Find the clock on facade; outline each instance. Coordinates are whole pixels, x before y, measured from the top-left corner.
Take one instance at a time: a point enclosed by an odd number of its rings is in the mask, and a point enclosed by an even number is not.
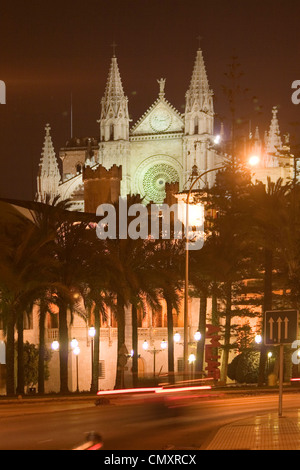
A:
[[[169,112],[168,111],[159,109],[153,112],[150,118],[150,124],[153,130],[158,131],[165,131],[169,128],[171,124],[172,118]]]

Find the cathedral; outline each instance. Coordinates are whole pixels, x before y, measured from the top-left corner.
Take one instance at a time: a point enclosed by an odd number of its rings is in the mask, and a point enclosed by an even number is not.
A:
[[[176,183],[176,187],[180,193],[187,189],[193,171],[196,167],[198,174],[222,165],[224,155],[219,144],[223,137],[222,125],[217,136],[214,127],[214,113],[213,92],[209,84],[202,51],[199,47],[191,73],[190,85],[185,96],[185,113],[181,113],[166,99],[166,79],[157,79],[158,97],[137,122],[131,125],[128,108],[130,104],[124,91],[116,55],[111,58],[106,86],[101,102],[99,125],[99,133],[98,137],[72,138],[59,150],[62,172],[59,166],[50,135],[50,126],[46,124],[44,145],[37,178],[37,199],[43,202],[47,193],[53,197],[58,195],[63,199],[71,199],[73,203],[73,210],[91,212],[95,212],[99,204],[116,200],[119,195],[123,197],[129,194],[139,194],[145,202],[164,203],[166,196],[166,183]],[[265,132],[264,139],[260,138],[258,127],[249,137],[248,153],[257,157],[258,162],[252,170],[254,180],[266,182],[267,176],[276,181],[280,176],[285,180],[293,177],[293,157],[290,153],[288,136],[281,137],[277,115],[278,111],[274,106],[269,130]],[[203,184],[210,187],[214,184],[215,172],[211,171],[202,178]]]

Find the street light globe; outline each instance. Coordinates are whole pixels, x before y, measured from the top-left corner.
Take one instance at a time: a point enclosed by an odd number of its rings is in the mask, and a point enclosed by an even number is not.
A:
[[[216,144],[216,145],[220,143],[221,139],[221,136],[220,135],[216,135],[214,138],[214,144]]]
[[[181,337],[179,333],[177,331],[174,335],[174,341],[178,343],[180,341]]]
[[[77,341],[74,337],[71,342],[71,348],[74,349],[77,347],[78,347],[78,339]]]
[[[161,345],[161,349],[166,349],[167,347],[167,341],[163,340],[162,339]]]
[[[201,339],[201,334],[199,330],[195,332],[194,337],[195,341],[200,341]]]
[[[255,341],[258,345],[259,344],[262,342],[262,336],[259,334],[255,336]]]
[[[268,354],[268,358],[271,358],[272,356],[272,352],[268,352],[267,356]]]
[[[143,344],[143,348],[144,350],[148,350],[149,345],[146,339]]]
[[[255,155],[252,155],[249,159],[248,163],[250,164],[248,165],[254,166],[258,165],[260,161],[260,160],[259,156]]]
[[[195,354],[190,354],[188,360],[189,364],[191,364],[195,362],[196,361],[196,357]]]
[[[76,347],[74,347],[73,351],[74,355],[78,356],[80,353],[80,349],[77,345]]]
[[[54,351],[58,351],[59,349],[59,342],[57,341],[53,341],[51,345],[52,350]]]
[[[91,327],[89,328],[89,332],[88,332],[90,337],[93,337],[91,338],[95,337],[96,331],[97,330],[93,327]]]

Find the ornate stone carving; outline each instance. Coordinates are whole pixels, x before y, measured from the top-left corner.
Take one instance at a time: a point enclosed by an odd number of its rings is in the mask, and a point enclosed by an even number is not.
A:
[[[178,173],[175,168],[170,165],[163,163],[159,164],[152,165],[144,174],[142,184],[145,195],[148,200],[157,203],[162,203],[164,200],[166,195],[165,190],[165,184],[174,182],[179,181],[179,177]]]

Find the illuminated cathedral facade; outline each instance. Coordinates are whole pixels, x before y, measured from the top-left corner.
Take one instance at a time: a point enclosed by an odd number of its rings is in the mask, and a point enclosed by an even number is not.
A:
[[[140,194],[145,202],[163,203],[166,197],[165,188],[166,183],[178,183],[179,193],[185,189],[195,167],[199,174],[222,165],[222,153],[216,147],[216,133],[214,127],[214,113],[213,92],[210,88],[202,51],[198,48],[193,68],[189,87],[185,96],[185,113],[181,113],[166,99],[166,79],[158,79],[158,97],[133,126],[129,117],[129,101],[124,91],[116,56],[112,56],[105,90],[101,102],[98,137],[72,138],[58,151],[62,169],[60,172],[57,158],[52,143],[49,125],[46,125],[44,146],[37,179],[37,196],[39,201],[44,201],[47,193],[53,197],[58,195],[63,199],[71,199],[73,203],[73,210],[93,212],[98,204],[115,199],[117,195]],[[251,152],[259,156],[259,162],[253,171],[254,178],[265,182],[268,176],[275,180],[282,176],[284,180],[292,175],[293,163],[289,150],[288,137],[281,138],[276,107],[273,107],[271,125],[262,140],[257,129],[249,137]],[[91,178],[98,181],[98,194],[87,194],[88,182]],[[216,172],[208,172],[201,181],[203,185],[213,186]],[[108,179],[112,187],[104,195],[100,188],[106,185]],[[222,127],[218,131],[218,139],[222,137]],[[117,179],[117,186],[113,186]]]

